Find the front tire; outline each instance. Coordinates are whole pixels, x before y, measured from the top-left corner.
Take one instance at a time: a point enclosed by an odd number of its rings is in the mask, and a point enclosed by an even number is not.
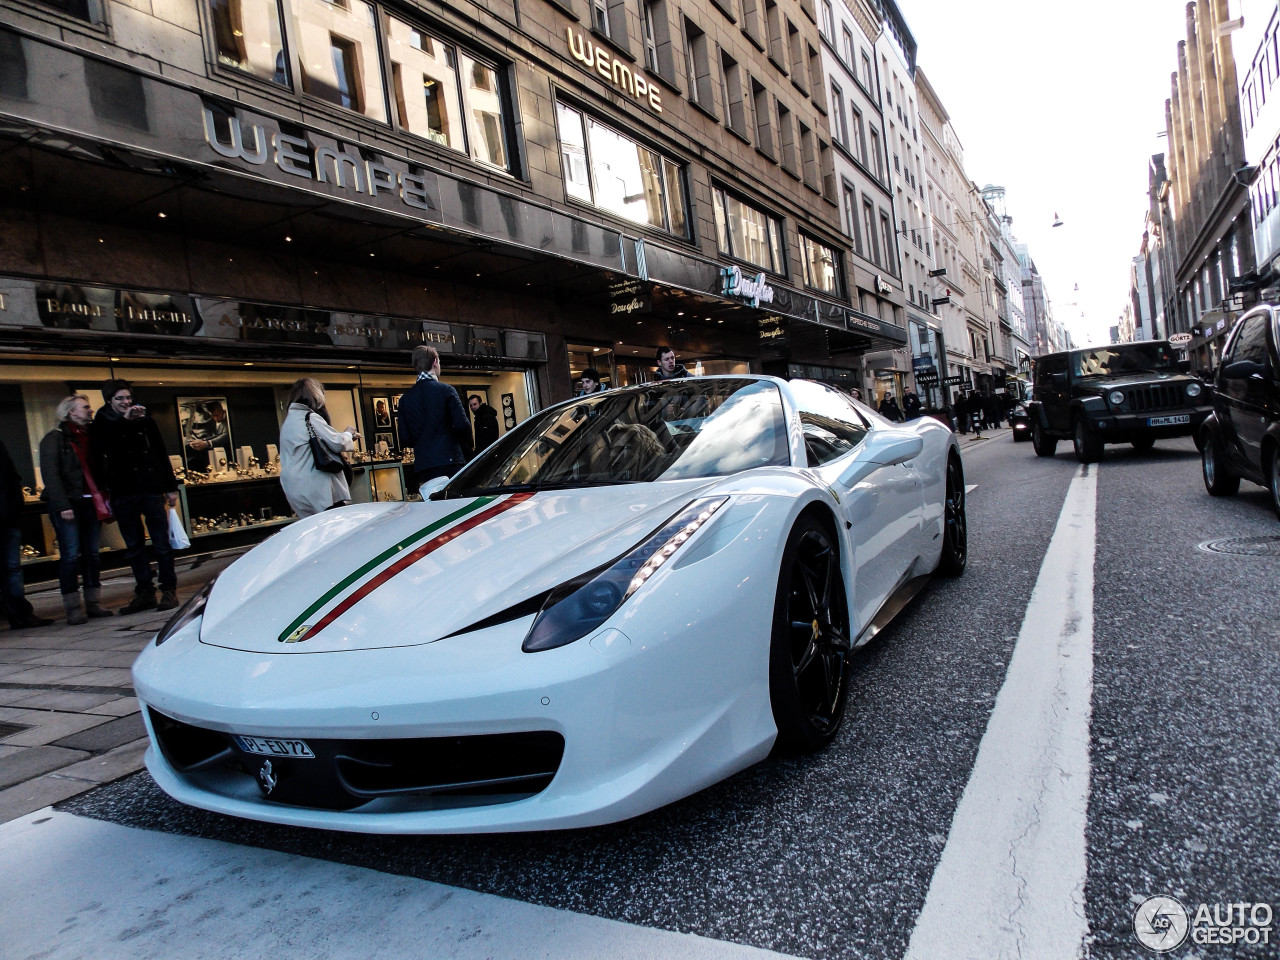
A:
[[[1102,459],[1103,443],[1088,427],[1085,418],[1081,416],[1076,418],[1073,434],[1074,450],[1078,461],[1083,464],[1093,463]]]
[[[1207,492],[1212,496],[1218,497],[1235,495],[1238,491],[1241,478],[1231,472],[1222,453],[1220,442],[1212,435],[1207,437],[1202,448],[1202,475]]]
[[[1143,452],[1151,450],[1155,444],[1155,439],[1152,437],[1141,437],[1131,441],[1133,448],[1138,451]]]
[[[967,528],[966,493],[962,466],[957,456],[953,455],[948,460],[944,509],[943,547],[938,567],[938,573],[954,577],[963,574],[967,565]]]
[[[1037,456],[1047,458],[1055,455],[1057,446],[1057,439],[1046,437],[1038,421],[1032,421],[1032,440],[1034,450]]]
[[[783,552],[774,613],[770,653],[770,691],[772,711],[778,731],[776,747],[780,752],[807,753],[819,750],[833,739],[842,721],[847,697],[847,680],[852,646],[847,602],[834,535],[813,516],[805,516],[794,526]]]

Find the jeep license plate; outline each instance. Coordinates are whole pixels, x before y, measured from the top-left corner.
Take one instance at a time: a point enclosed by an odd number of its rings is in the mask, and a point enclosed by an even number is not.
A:
[[[1147,419],[1147,426],[1154,426],[1190,424],[1190,415],[1174,415],[1176,416],[1154,417]]]
[[[241,749],[248,753],[267,756],[314,759],[315,755],[305,741],[296,739],[288,739],[234,735],[234,740]]]

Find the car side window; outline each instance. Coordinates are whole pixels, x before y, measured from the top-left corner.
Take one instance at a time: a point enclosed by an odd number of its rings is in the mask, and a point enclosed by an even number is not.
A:
[[[1251,361],[1268,366],[1266,333],[1267,317],[1260,315],[1246,320],[1235,342],[1230,359],[1232,361]]]
[[[797,402],[809,466],[818,466],[839,458],[854,449],[867,434],[869,427],[865,420],[846,396],[831,387],[810,381],[791,381],[791,393]]]

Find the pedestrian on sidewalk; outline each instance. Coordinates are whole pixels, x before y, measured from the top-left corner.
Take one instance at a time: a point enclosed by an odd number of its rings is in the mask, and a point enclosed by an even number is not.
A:
[[[177,607],[177,581],[166,508],[177,505],[177,482],[158,427],[142,405],[136,404],[129,381],[115,379],[106,381],[102,391],[105,403],[95,416],[89,429],[92,474],[103,481],[103,493],[109,497],[135,580],[134,598],[119,611],[122,616],[150,609],[168,610]],[[162,596],[157,604],[152,568],[146,549],[149,536]]]
[[[24,583],[21,565],[21,532],[18,526],[20,512],[24,501],[22,479],[4,445],[0,442],[0,602],[12,629],[47,626],[52,620],[36,616],[32,606],[24,594]]]
[[[473,454],[472,428],[456,389],[451,385],[440,380],[441,360],[437,349],[428,345],[419,345],[412,350],[411,359],[417,378],[413,387],[402,395],[398,411],[401,443],[414,451],[413,471],[418,486],[438,477],[452,477]]]
[[[89,617],[109,617],[113,613],[100,605],[100,572],[99,549],[101,524],[94,498],[98,486],[91,470],[88,429],[93,419],[89,399],[81,394],[63,398],[57,408],[58,426],[48,432],[39,444],[39,457],[44,486],[43,496],[46,501],[59,548],[59,578],[63,605],[69,625],[84,624]],[[82,608],[80,595],[81,585],[85,594]]]
[[[349,452],[355,450],[355,441],[362,436],[353,425],[340,432],[331,425],[322,383],[310,377],[297,379],[291,389],[286,417],[281,428],[279,446],[281,487],[291,508],[302,519],[351,502],[349,482],[345,472],[326,472],[317,468],[309,439],[314,435],[320,443],[334,453]]]

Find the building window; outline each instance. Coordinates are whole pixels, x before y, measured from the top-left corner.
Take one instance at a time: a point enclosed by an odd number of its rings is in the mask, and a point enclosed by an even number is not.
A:
[[[843,43],[843,56],[845,64],[852,72],[855,62],[855,47],[854,38],[851,30],[846,26],[842,27]]]
[[[660,12],[654,0],[644,0],[641,11],[642,17],[642,27],[646,68],[653,73],[659,73],[657,38],[655,27],[655,22]]]
[[[765,16],[768,35],[768,55],[784,73],[788,70],[788,62],[783,37],[780,12],[777,3],[772,0],[766,0],[765,7]]]
[[[845,181],[842,186],[842,194],[845,232],[852,239],[855,251],[859,256],[863,255],[861,232],[858,225],[857,199],[854,187]]]
[[[799,175],[797,164],[794,126],[791,117],[791,112],[779,101],[777,105],[778,126],[778,137],[780,161],[783,168],[794,175]]]
[[[814,134],[806,124],[801,121],[798,125],[803,183],[815,190],[820,190],[817,152]]]
[[[835,296],[842,296],[839,265],[839,254],[836,249],[802,234],[802,259],[804,270],[804,281],[807,286]]]
[[[865,166],[866,162],[865,130],[861,111],[855,106],[851,106],[853,122],[851,132],[851,151],[858,162]]]
[[[756,129],[756,145],[759,150],[771,159],[775,158],[775,153],[771,114],[768,91],[764,86],[752,77],[751,82],[752,97]]]
[[[210,0],[210,11],[218,64],[240,70],[262,79],[288,86],[289,80],[283,41],[282,20],[277,0]]]
[[[806,62],[804,56],[804,45],[799,31],[791,21],[787,20],[786,24],[789,64],[792,80],[804,93],[808,93],[806,70]]]
[[[831,146],[819,139],[818,143],[819,157],[819,170],[821,178],[822,193],[825,198],[833,203],[838,202],[836,182],[836,175]]]
[[[714,102],[711,87],[710,61],[708,51],[708,41],[705,33],[691,21],[685,18],[685,33],[686,71],[690,100],[709,111],[713,109]]]
[[[567,194],[572,198],[592,204],[631,221],[682,236],[688,234],[682,168],[665,157],[604,126],[575,108],[559,103],[556,107],[563,169]]]
[[[822,33],[825,38],[834,45],[835,41],[835,24],[832,0],[822,0]]]
[[[833,81],[831,85],[831,126],[835,140],[847,149],[849,148],[847,119],[845,111],[843,94],[839,86]]]
[[[876,178],[880,182],[884,183],[884,167],[883,152],[881,148],[879,131],[874,128],[870,132],[870,147],[872,155],[872,162]]]
[[[895,252],[893,225],[888,214],[881,211],[880,216],[880,221],[884,250],[884,266],[895,276],[899,275],[899,269]]]
[[[346,108],[379,121],[387,120],[374,7],[362,0],[345,0],[330,2],[295,3],[292,8],[300,48],[298,54],[302,92]]]
[[[388,17],[389,50],[392,67],[393,96],[398,123],[403,130],[453,150],[465,153],[478,162],[505,169],[509,166],[506,147],[504,93],[498,72],[465,52],[395,17]]]
[[[880,265],[880,257],[876,234],[874,204],[864,196],[863,201],[863,215],[862,219],[864,235],[866,239],[869,258],[873,264]]]
[[[825,80],[822,68],[821,57],[817,49],[806,43],[808,58],[808,67],[809,89],[815,96],[819,95],[825,84]]]
[[[721,252],[776,273],[783,273],[783,264],[780,220],[742,201],[717,186],[713,191],[714,206],[718,245]]]
[[[748,135],[740,67],[735,59],[722,50],[721,55],[722,88],[724,115],[724,120],[727,126],[744,137]]]
[[[611,36],[609,12],[608,7],[608,0],[591,0],[592,4],[592,25],[596,31],[607,37]]]
[[[863,85],[867,92],[875,97],[875,89],[873,77],[873,68],[871,59],[868,53],[864,51],[861,56],[862,66],[862,75]]]

